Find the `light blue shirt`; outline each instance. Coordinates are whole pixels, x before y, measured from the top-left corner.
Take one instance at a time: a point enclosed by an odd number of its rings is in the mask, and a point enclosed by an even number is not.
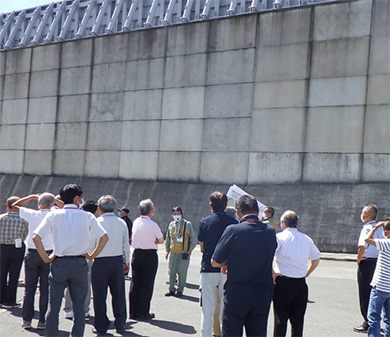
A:
[[[372,228],[376,225],[376,221],[371,221],[364,224],[364,225],[361,231],[358,243],[358,247],[363,246],[367,249],[366,250],[362,257],[367,258],[377,258],[379,253],[377,248],[375,246],[367,244],[365,240]],[[385,239],[382,228],[381,226],[374,234],[374,239]]]

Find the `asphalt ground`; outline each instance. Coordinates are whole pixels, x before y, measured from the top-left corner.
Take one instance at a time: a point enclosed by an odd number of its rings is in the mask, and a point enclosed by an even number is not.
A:
[[[354,333],[351,327],[363,323],[359,311],[356,274],[356,260],[355,255],[343,254],[324,254],[319,266],[307,280],[309,287],[309,301],[305,318],[305,324],[304,335],[308,337],[357,337],[362,334]],[[151,307],[151,312],[155,313],[156,318],[147,322],[140,322],[129,319],[126,325],[126,332],[120,335],[115,330],[113,326],[108,332],[108,336],[148,336],[152,337],[199,336],[200,332],[199,279],[199,270],[201,255],[198,246],[191,257],[191,261],[188,273],[187,285],[182,298],[168,297],[163,296],[168,290],[168,263],[164,257],[165,253],[164,248],[159,246],[159,264]],[[44,331],[35,329],[25,330],[21,328],[22,321],[20,308],[14,309],[0,309],[0,337],[20,336],[29,337],[44,336]],[[72,321],[65,319],[63,311],[60,311],[60,336],[68,336],[72,325]],[[96,336],[92,331],[94,319],[93,314],[93,309],[90,310],[91,317],[86,320],[85,337]],[[268,326],[268,336],[272,336],[273,322],[273,314],[271,309]],[[23,298],[24,286],[18,287],[17,301],[21,302]],[[110,295],[106,301],[109,309],[109,318],[113,320]],[[126,279],[126,293],[128,298],[130,281]],[[32,324],[34,328],[37,323],[36,318]],[[37,311],[38,294],[35,301]],[[20,277],[23,278],[23,271]],[[38,318],[38,313],[34,316]]]

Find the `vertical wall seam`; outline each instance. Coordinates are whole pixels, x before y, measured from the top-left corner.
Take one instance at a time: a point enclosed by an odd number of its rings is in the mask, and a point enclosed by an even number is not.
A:
[[[255,48],[254,55],[253,78],[252,85],[253,91],[251,103],[251,108],[250,121],[251,129],[249,130],[250,134],[250,135],[249,139],[253,139],[253,133],[252,135],[253,125],[253,115],[254,107],[255,93],[256,81],[257,67],[259,56],[259,46],[260,32],[261,18],[261,14],[257,14],[256,17],[255,37],[255,41],[254,48]],[[249,150],[248,148],[247,171],[247,180],[246,185],[249,185],[250,161],[250,159],[252,152],[252,148],[251,150],[250,144],[248,144]]]
[[[373,28],[375,16],[375,8],[376,0],[372,0],[371,13],[370,31],[369,38],[368,50],[367,61],[367,66],[366,85],[364,110],[363,114],[362,137],[361,148],[361,152],[359,161],[360,171],[358,182],[362,183],[363,181],[364,156],[364,150],[366,131],[367,117],[368,95],[369,86],[370,68],[372,42]]]
[[[315,7],[311,5],[310,10],[310,26],[308,46],[307,65],[307,69],[306,90],[305,92],[306,96],[306,100],[304,108],[303,136],[302,152],[301,163],[301,171],[300,184],[303,184],[305,180],[304,177],[304,173],[305,169],[307,152],[306,153],[307,147],[307,139],[308,121],[309,99],[310,90],[311,74],[312,67],[313,43],[313,35],[315,20]]]
[[[27,145],[27,136],[28,120],[30,101],[30,91],[32,72],[32,62],[34,50],[35,49],[31,47],[30,60],[28,76],[27,100],[27,108],[25,126],[24,142],[23,153],[22,176],[23,175],[24,175],[26,159]]]
[[[59,62],[58,77],[57,81],[56,102],[56,106],[55,119],[54,124],[55,122],[54,131],[54,141],[52,153],[51,164],[51,173],[52,175],[56,173],[55,170],[55,159],[57,155],[57,152],[56,143],[58,135],[59,119],[60,93],[61,83],[62,69],[63,71],[62,62],[63,43],[60,43],[59,50]]]

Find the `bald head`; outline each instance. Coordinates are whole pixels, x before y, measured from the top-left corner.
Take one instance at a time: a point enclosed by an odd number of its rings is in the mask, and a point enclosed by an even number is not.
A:
[[[49,209],[53,206],[55,201],[55,197],[53,194],[46,192],[40,195],[38,199],[38,205],[40,209]]]
[[[281,218],[281,222],[285,227],[296,228],[298,223],[299,218],[297,214],[294,211],[288,210],[284,212]]]

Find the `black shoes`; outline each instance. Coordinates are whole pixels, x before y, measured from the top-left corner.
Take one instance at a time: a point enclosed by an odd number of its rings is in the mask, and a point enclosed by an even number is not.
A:
[[[92,333],[93,333],[99,336],[106,336],[107,334],[108,333],[96,330],[96,328],[92,328]]]
[[[183,296],[183,293],[178,291],[175,296],[176,297],[180,298],[181,297]]]
[[[360,333],[367,333],[368,328],[367,324],[363,323],[362,325],[353,327],[353,331]]]
[[[150,313],[146,315],[140,315],[138,319],[140,321],[145,321],[150,320],[154,318],[155,318],[155,314],[154,313]]]
[[[171,296],[175,296],[175,292],[171,291],[170,291],[164,295],[168,297]]]

